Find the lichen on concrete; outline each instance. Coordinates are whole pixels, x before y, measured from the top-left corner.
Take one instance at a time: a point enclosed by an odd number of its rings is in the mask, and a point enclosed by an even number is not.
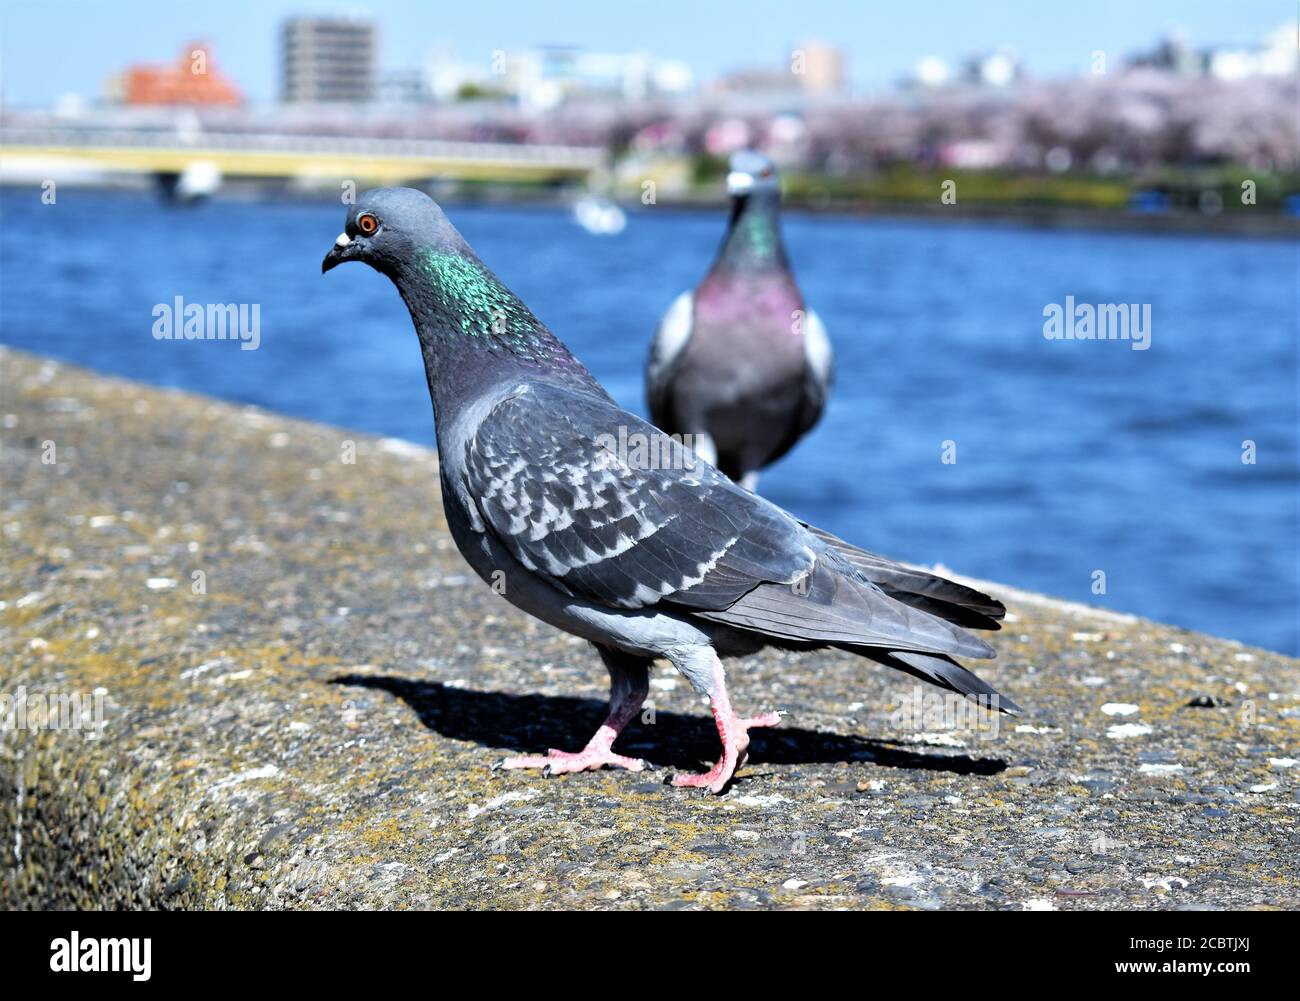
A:
[[[994,662],[980,670],[1028,710],[993,734],[899,720],[911,681],[845,654],[766,653],[731,669],[738,707],[791,711],[781,730],[755,734],[751,761],[722,798],[664,786],[669,771],[706,765],[717,747],[705,708],[667,666],[655,672],[651,712],[618,745],[656,766],[650,773],[603,772],[553,778],[491,769],[504,754],[580,745],[602,716],[606,677],[590,648],[517,612],[470,573],[450,542],[438,499],[436,456],[414,446],[117,380],[6,350],[3,365],[0,524],[0,693],[103,693],[98,729],[9,729],[0,739],[0,905],[11,907],[316,908],[1227,908],[1300,906],[1300,662],[1224,640],[989,585],[1012,609]]]

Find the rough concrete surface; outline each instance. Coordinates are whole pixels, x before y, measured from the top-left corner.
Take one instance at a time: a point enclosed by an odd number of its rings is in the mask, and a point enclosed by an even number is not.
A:
[[[87,694],[86,729],[13,729],[0,735],[0,904],[10,907],[327,908],[1239,908],[1300,906],[1300,661],[1240,644],[988,585],[1012,610],[985,676],[1028,710],[993,733],[949,728],[940,712],[910,722],[898,712],[912,682],[849,655],[771,653],[732,665],[733,698],[741,711],[790,710],[782,729],[755,732],[751,760],[724,797],[662,785],[672,769],[701,769],[717,755],[707,710],[667,665],[655,671],[652,718],[629,727],[618,749],[647,758],[657,770],[546,777],[491,769],[505,753],[579,747],[601,719],[607,680],[594,651],[514,610],[466,569],[445,531],[432,451],[111,378],[4,351],[0,593],[0,695]]]

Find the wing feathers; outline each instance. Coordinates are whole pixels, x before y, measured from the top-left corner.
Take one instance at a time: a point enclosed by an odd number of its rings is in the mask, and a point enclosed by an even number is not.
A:
[[[802,522],[801,524],[870,580],[888,591],[896,592],[899,600],[909,601],[906,595],[925,597],[973,611],[992,619],[1001,619],[1007,611],[1002,603],[976,590],[917,568],[909,567],[853,546],[828,532]]]
[[[815,559],[808,535],[791,516],[740,488],[652,426],[617,408],[611,401],[554,385],[534,384],[493,406],[465,446],[465,493],[475,500],[483,521],[523,565],[542,574],[570,594],[615,607],[640,609],[665,599],[700,608],[722,608],[764,581],[791,581],[808,572]],[[644,464],[612,443],[632,440],[635,435],[658,444],[659,465]]]
[[[797,586],[766,584],[755,588],[724,610],[698,613],[707,618],[791,640],[828,644],[866,646],[987,658],[995,656],[989,644],[942,619],[893,598],[843,564],[832,553],[824,553],[807,581],[800,581]]]

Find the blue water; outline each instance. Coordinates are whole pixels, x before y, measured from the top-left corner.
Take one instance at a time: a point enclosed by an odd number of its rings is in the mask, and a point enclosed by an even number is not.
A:
[[[1298,644],[1297,250],[1286,240],[1028,230],[992,224],[947,225],[789,216],[787,243],[805,294],[829,327],[838,357],[838,378],[826,416],[812,435],[761,481],[762,492],[790,510],[870,549],[1293,653]],[[342,225],[337,205],[218,202],[190,209],[165,207],[146,197],[63,190],[56,206],[43,206],[34,192],[0,194],[0,341],[128,377],[251,403],[312,419],[432,444],[431,416],[417,346],[404,308],[387,280],[359,265],[320,275],[319,262]],[[587,236],[560,209],[464,207],[450,214],[484,259],[575,351],[624,405],[644,413],[641,370],[651,332],[673,296],[699,279],[721,237],[721,217],[654,209],[635,214],[620,237]],[[1122,342],[1051,342],[1042,337],[1043,308],[1071,294],[1080,302],[1151,303],[1152,347],[1141,353]],[[230,342],[159,342],[152,339],[153,307],[182,295],[187,302],[261,303],[261,347],[249,352]],[[1257,464],[1240,461],[1245,439],[1256,442]],[[956,442],[956,464],[940,462],[943,441]],[[1095,569],[1106,572],[1106,594],[1091,593]]]

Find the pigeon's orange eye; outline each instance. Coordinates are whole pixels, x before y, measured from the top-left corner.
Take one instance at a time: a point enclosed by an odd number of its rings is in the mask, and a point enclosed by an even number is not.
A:
[[[373,215],[367,214],[363,214],[357,218],[357,227],[362,234],[368,236],[373,234],[378,229],[378,221]]]
[[[766,178],[772,176],[772,168],[768,167],[763,169],[761,173],[761,177]]]

